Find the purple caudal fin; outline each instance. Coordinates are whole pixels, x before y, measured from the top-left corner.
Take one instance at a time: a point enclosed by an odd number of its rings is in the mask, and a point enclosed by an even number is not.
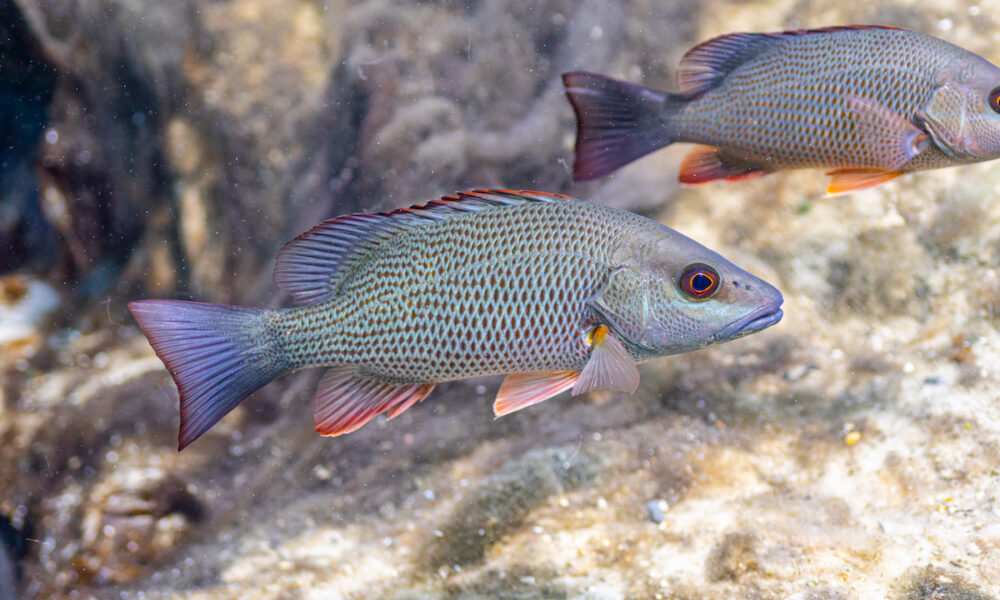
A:
[[[569,72],[562,75],[567,95],[574,108],[577,118],[576,160],[574,166],[574,180],[588,180],[603,176],[646,154],[677,141],[669,130],[669,116],[679,109],[685,101],[684,97],[588,72]]]
[[[157,355],[164,363],[178,387],[180,398],[179,451],[185,447],[210,428],[249,395],[287,370],[279,343],[266,333],[266,317],[272,310],[171,300],[143,300],[129,303],[129,308]]]

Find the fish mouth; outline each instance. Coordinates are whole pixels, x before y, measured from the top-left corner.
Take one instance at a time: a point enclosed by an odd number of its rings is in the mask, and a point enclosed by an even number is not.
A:
[[[780,307],[782,303],[778,301],[764,306],[746,316],[731,323],[718,331],[714,337],[714,342],[723,342],[742,337],[764,329],[777,323],[783,318],[783,312]]]

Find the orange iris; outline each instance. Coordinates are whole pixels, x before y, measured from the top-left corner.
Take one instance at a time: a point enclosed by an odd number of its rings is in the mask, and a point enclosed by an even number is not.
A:
[[[717,272],[707,265],[698,263],[688,266],[681,275],[680,280],[680,287],[685,294],[692,299],[699,300],[703,300],[712,296],[719,289],[720,278]]]

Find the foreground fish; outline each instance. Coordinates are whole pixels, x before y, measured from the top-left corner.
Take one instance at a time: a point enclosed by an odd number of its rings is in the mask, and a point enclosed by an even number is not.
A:
[[[778,290],[678,232],[635,214],[557,195],[497,190],[462,193],[423,205],[388,213],[345,216],[322,223],[286,245],[276,258],[275,281],[301,307],[272,310],[165,300],[130,302],[130,310],[178,385],[181,411],[180,449],[193,441],[255,390],[284,373],[312,366],[332,366],[321,380],[315,401],[315,428],[323,435],[350,433],[381,412],[394,417],[429,394],[436,383],[488,374],[507,374],[493,407],[498,416],[537,403],[570,388],[575,395],[596,389],[635,391],[639,377],[635,363],[659,356],[693,350],[753,333],[780,321],[782,297]]]
[[[839,193],[875,186],[908,172],[995,159],[1000,154],[1000,68],[960,47],[918,32],[879,26],[849,26],[762,34],[738,33],[717,37],[691,49],[681,60],[678,76],[681,94],[672,94],[586,72],[564,73],[564,83],[578,118],[575,175],[576,179],[598,178],[654,150],[678,141],[704,144],[687,155],[679,174],[681,183],[694,184],[720,179],[739,180],[783,169],[818,167],[834,169],[828,192]]]

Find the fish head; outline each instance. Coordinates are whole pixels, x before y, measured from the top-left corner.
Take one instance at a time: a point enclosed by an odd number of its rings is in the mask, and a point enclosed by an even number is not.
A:
[[[661,226],[655,231],[633,237],[615,252],[615,265],[590,304],[599,317],[635,355],[649,357],[685,352],[748,335],[777,323],[782,318],[782,295],[774,286],[745,271],[711,250],[667,227]]]
[[[926,104],[917,114],[917,119],[941,151],[960,162],[973,162],[992,159],[1000,157],[1000,68],[974,54],[967,53],[953,61],[936,76],[937,85]]]

